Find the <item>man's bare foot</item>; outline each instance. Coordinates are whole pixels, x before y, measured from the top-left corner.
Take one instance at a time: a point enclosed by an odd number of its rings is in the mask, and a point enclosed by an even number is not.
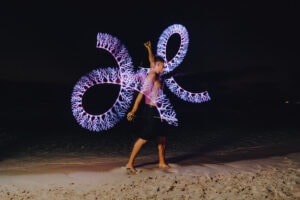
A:
[[[134,175],[139,173],[143,170],[139,170],[137,169],[132,166],[128,165],[125,166],[126,170],[126,173],[129,175]]]
[[[126,168],[126,173],[129,175],[135,175],[138,171],[134,168]]]
[[[161,169],[167,169],[171,168],[168,164],[164,163],[162,164],[158,164],[158,167]]]
[[[134,170],[135,169],[133,165],[126,164],[125,168],[126,167],[128,169],[133,169]]]

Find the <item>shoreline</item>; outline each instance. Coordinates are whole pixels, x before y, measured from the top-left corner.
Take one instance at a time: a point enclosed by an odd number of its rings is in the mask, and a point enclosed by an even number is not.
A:
[[[39,159],[33,157],[25,159],[12,159],[4,161],[0,164],[0,198],[4,200],[9,199],[107,199],[226,199],[283,199],[287,200],[300,198],[300,152],[285,155],[254,159],[226,162],[210,163],[206,162],[200,163],[196,160],[191,159],[192,164],[180,164],[170,163],[172,171],[167,171],[158,169],[155,163],[156,155],[141,156],[136,161],[138,168],[142,170],[141,174],[133,175],[126,175],[125,168],[121,166],[126,162],[127,157],[109,158],[103,158],[92,155],[83,157],[73,156],[66,157],[62,156]]]

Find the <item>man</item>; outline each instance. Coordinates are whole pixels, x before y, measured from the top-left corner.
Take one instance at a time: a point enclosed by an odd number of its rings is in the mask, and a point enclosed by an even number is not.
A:
[[[165,158],[166,134],[164,130],[165,123],[160,120],[158,111],[156,107],[157,106],[155,100],[163,88],[161,88],[162,84],[160,78],[160,74],[162,74],[164,69],[164,59],[159,56],[155,56],[152,54],[151,43],[152,42],[148,41],[143,44],[147,49],[150,66],[150,70],[145,79],[141,91],[137,96],[133,107],[131,111],[127,114],[128,121],[132,121],[141,101],[145,96],[145,107],[141,121],[142,128],[136,141],[134,145],[126,167],[128,173],[134,174],[138,171],[134,167],[134,161],[138,153],[142,147],[148,140],[156,138],[158,139],[158,154],[159,160],[158,167],[161,169],[166,169],[171,167],[166,163]]]

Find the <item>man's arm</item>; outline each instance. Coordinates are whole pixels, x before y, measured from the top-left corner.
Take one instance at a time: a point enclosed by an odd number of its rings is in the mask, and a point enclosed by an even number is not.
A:
[[[132,109],[127,115],[127,119],[128,121],[132,121],[136,112],[143,97],[143,94],[140,92],[136,98],[134,105]]]
[[[146,48],[148,52],[148,57],[150,65],[150,67],[151,69],[154,65],[154,56],[152,50],[151,42],[149,41],[148,41],[144,43],[144,45]]]

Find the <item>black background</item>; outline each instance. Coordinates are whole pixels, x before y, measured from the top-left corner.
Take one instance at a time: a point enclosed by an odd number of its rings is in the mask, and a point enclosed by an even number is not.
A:
[[[242,126],[247,128],[260,127],[273,129],[284,128],[298,128],[300,97],[299,93],[298,62],[299,33],[298,28],[298,3],[291,1],[278,2],[270,1],[215,1],[191,3],[185,2],[146,2],[137,4],[132,2],[100,2],[94,3],[80,2],[31,2],[23,1],[1,5],[1,48],[0,71],[1,94],[0,127],[5,133],[30,134],[65,134],[87,132],[77,124],[72,114],[70,100],[73,87],[79,78],[94,69],[102,67],[116,66],[111,55],[96,48],[96,37],[98,32],[105,32],[115,36],[125,45],[136,67],[140,65],[147,65],[147,53],[143,45],[146,40],[151,40],[154,52],[160,34],[171,24],[180,23],[187,28],[190,38],[190,45],[186,56],[174,76],[181,86],[189,91],[198,92],[207,90],[212,99],[209,103],[193,104],[182,101],[166,90],[184,129],[238,127]],[[103,112],[113,104],[118,92],[118,86],[99,86],[89,100],[90,109],[94,109],[98,112]],[[128,123],[125,119],[112,129],[128,131]]]

